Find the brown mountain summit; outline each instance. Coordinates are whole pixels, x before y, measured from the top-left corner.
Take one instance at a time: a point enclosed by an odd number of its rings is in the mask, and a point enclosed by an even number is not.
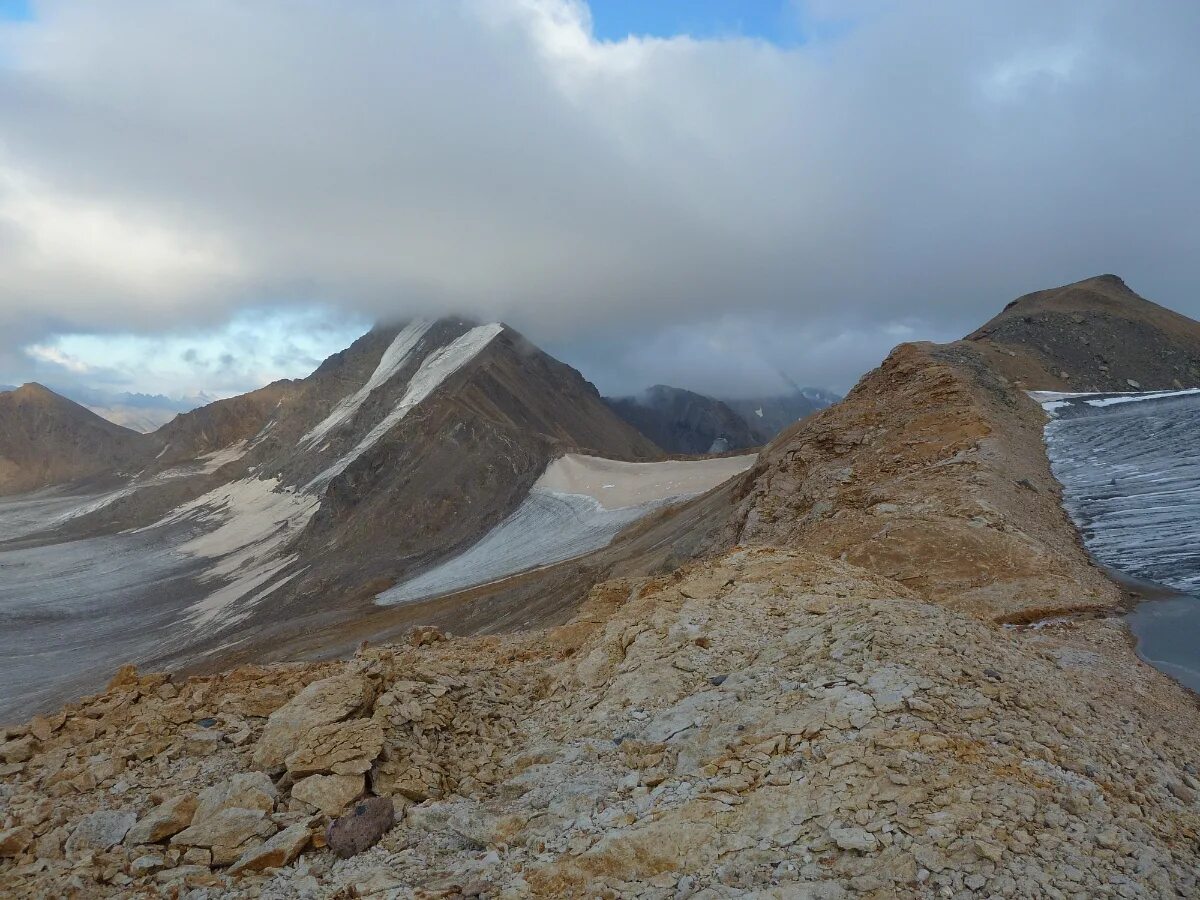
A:
[[[153,454],[148,452],[153,444],[142,435],[107,421],[84,407],[36,383],[28,383],[12,391],[0,393],[0,495],[24,492],[63,482],[124,473]]]
[[[1115,275],[1105,274],[1060,287],[1028,294],[1009,303],[1002,312],[966,338],[995,352],[992,362],[996,369],[1027,389],[1078,391],[1117,391],[1169,389],[1200,386],[1200,323],[1140,297]]]

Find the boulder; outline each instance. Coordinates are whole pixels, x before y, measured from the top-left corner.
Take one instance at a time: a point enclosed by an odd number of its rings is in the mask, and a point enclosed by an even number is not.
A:
[[[324,775],[316,774],[300,780],[292,787],[291,796],[315,807],[327,816],[334,817],[338,816],[344,808],[358,797],[364,789],[364,777],[360,775]]]
[[[202,790],[198,797],[193,823],[199,823],[223,809],[238,808],[258,810],[268,813],[273,811],[277,795],[276,787],[268,776],[261,772],[238,773],[226,781]]]
[[[214,850],[214,860],[222,855],[217,852],[219,848],[230,849],[239,847],[251,838],[268,836],[275,832],[275,826],[267,817],[264,810],[231,807],[220,810],[213,815],[195,823],[171,838],[172,845],[210,848]]]
[[[342,721],[367,708],[374,699],[374,688],[369,680],[360,676],[347,674],[335,676],[311,683],[283,706],[271,713],[254,752],[254,764],[261,769],[272,769],[282,764],[288,755],[295,750],[301,738],[314,728]]]
[[[129,871],[132,876],[137,877],[152,873],[164,867],[165,861],[161,855],[155,854],[144,854],[134,859],[130,864]]]
[[[92,850],[101,851],[106,850],[122,842],[127,833],[137,820],[137,814],[132,810],[99,810],[84,817],[78,822],[64,845],[68,853]]]
[[[258,871],[268,868],[278,868],[286,865],[296,858],[308,844],[311,836],[307,826],[302,823],[296,823],[284,829],[264,843],[248,850],[231,866],[229,873],[235,875],[248,871]]]
[[[0,745],[0,759],[9,764],[22,763],[30,760],[33,754],[34,737],[28,734],[21,737],[9,740]]]
[[[49,719],[40,715],[36,715],[30,720],[29,727],[29,731],[38,741],[43,742],[49,741],[55,729],[55,727]]]
[[[315,727],[300,738],[294,750],[285,759],[287,769],[293,776],[300,777],[313,774],[330,773],[341,775],[361,774],[367,772],[382,750],[384,737],[381,725],[370,719],[359,719]]]
[[[373,797],[356,804],[352,812],[331,822],[326,832],[326,842],[330,849],[342,858],[348,858],[369,849],[395,824],[395,813],[391,797]]]
[[[0,857],[13,857],[18,856],[24,852],[34,840],[34,833],[28,828],[21,826],[0,831]]]
[[[830,837],[834,840],[838,847],[844,850],[855,850],[866,852],[873,850],[877,847],[877,840],[874,835],[859,827],[849,827],[845,828],[832,828],[829,832]]]
[[[194,818],[198,803],[196,795],[185,793],[166,801],[153,809],[130,829],[125,838],[125,843],[129,845],[149,844],[163,841],[189,826]]]

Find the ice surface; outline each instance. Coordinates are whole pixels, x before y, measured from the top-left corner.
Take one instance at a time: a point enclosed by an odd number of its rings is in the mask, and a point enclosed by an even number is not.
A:
[[[614,509],[700,493],[749,468],[756,458],[755,454],[696,460],[673,460],[658,462],[627,462],[580,454],[566,454],[550,464],[536,484],[541,490],[588,495],[606,508]]]
[[[468,363],[504,330],[502,325],[494,323],[473,328],[449,344],[429,354],[412,377],[404,394],[394,409],[390,412],[351,450],[307,484],[304,489],[310,491],[322,489],[379,441],[414,408],[429,396],[448,378]]]
[[[403,603],[484,584],[511,575],[571,559],[606,546],[625,527],[659,507],[709,489],[750,466],[756,457],[752,455],[723,459],[653,463],[627,463],[571,453],[550,464],[521,506],[469,550],[378,596],[377,602],[384,605]]]
[[[1124,573],[1187,591],[1200,591],[1200,452],[1200,390],[1117,395],[1120,402],[1098,403],[1092,401],[1113,399],[1114,395],[1085,395],[1048,401],[1072,403],[1072,409],[1060,409],[1044,430],[1053,472],[1064,488],[1064,502],[1094,558]]]
[[[1086,412],[1086,408],[1102,408],[1131,403],[1150,401],[1159,401],[1190,396],[1200,394],[1200,389],[1183,389],[1170,391],[1111,392],[1109,393],[1034,391],[1027,392],[1031,398],[1040,403],[1047,414],[1053,417],[1060,417],[1066,410],[1077,414]]]
[[[179,537],[175,528],[153,533],[109,535],[42,546],[11,549],[0,546],[0,722],[21,720],[50,700],[103,685],[118,665],[174,652],[195,639],[195,632],[178,624],[194,574],[204,561],[182,557],[172,549]],[[46,495],[36,498],[0,499],[0,523],[33,515],[40,518],[57,502],[79,499]]]
[[[414,320],[397,334],[382,356],[376,368],[365,384],[356,391],[340,400],[326,418],[302,437],[298,443],[300,447],[307,448],[319,442],[334,429],[354,416],[372,392],[386,383],[399,371],[408,360],[412,352],[431,327],[433,323],[423,320]]]
[[[653,504],[609,510],[589,496],[534,490],[512,515],[464,553],[380,595],[376,602],[385,605],[398,604],[490,582],[506,576],[574,558],[607,545],[620,530],[649,512]]]
[[[128,494],[128,489],[100,494],[65,494],[58,488],[49,488],[37,492],[0,499],[0,541],[13,539],[53,528],[71,519],[103,507]]]
[[[211,624],[219,619],[226,622],[242,618],[249,612],[252,603],[244,603],[235,611],[234,604],[272,579],[294,561],[281,555],[284,545],[305,526],[319,505],[319,498],[279,486],[278,479],[255,479],[251,478],[226,484],[172,511],[159,522],[142,531],[158,529],[171,524],[184,523],[199,527],[201,532],[176,548],[185,556],[205,558],[213,562],[199,575],[200,581],[222,580],[223,584],[189,610],[191,621],[197,625]],[[270,591],[263,591],[253,599],[259,599]]]

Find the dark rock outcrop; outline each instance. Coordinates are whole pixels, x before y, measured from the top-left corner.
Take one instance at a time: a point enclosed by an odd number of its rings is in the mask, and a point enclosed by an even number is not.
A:
[[[655,385],[636,397],[609,398],[605,400],[615,413],[663,449],[672,453],[699,454],[748,448],[760,443],[744,419],[723,402],[707,396],[665,385]]]

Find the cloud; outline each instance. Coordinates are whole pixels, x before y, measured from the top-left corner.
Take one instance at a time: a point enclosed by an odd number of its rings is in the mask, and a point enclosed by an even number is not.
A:
[[[783,47],[748,39],[593,38],[588,7],[578,0],[450,0],[434,3],[141,0],[37,3],[32,20],[0,25],[0,373],[57,335],[217,329],[252,307],[334,307],[364,318],[456,310],[509,321],[536,339],[567,350],[600,384],[638,380],[765,386],[781,366],[801,380],[844,387],[898,336],[947,337],[967,332],[1018,293],[1116,270],[1145,295],[1197,314],[1195,245],[1200,235],[1200,189],[1192,156],[1198,140],[1200,6],[1184,3],[1039,3],[806,4],[800,9],[809,43]]]
[[[53,346],[31,345],[26,350],[27,355],[36,362],[45,363],[62,368],[68,372],[77,375],[86,374],[92,371],[92,367],[86,363],[72,356]]]
[[[105,393],[143,392],[173,397],[230,396],[280,379],[306,376],[324,357],[345,347],[369,327],[369,321],[326,309],[285,307],[272,310],[241,311],[220,327],[149,333],[65,334],[26,348],[26,358],[34,367],[17,380],[39,380],[72,397],[91,397],[95,389]]]

